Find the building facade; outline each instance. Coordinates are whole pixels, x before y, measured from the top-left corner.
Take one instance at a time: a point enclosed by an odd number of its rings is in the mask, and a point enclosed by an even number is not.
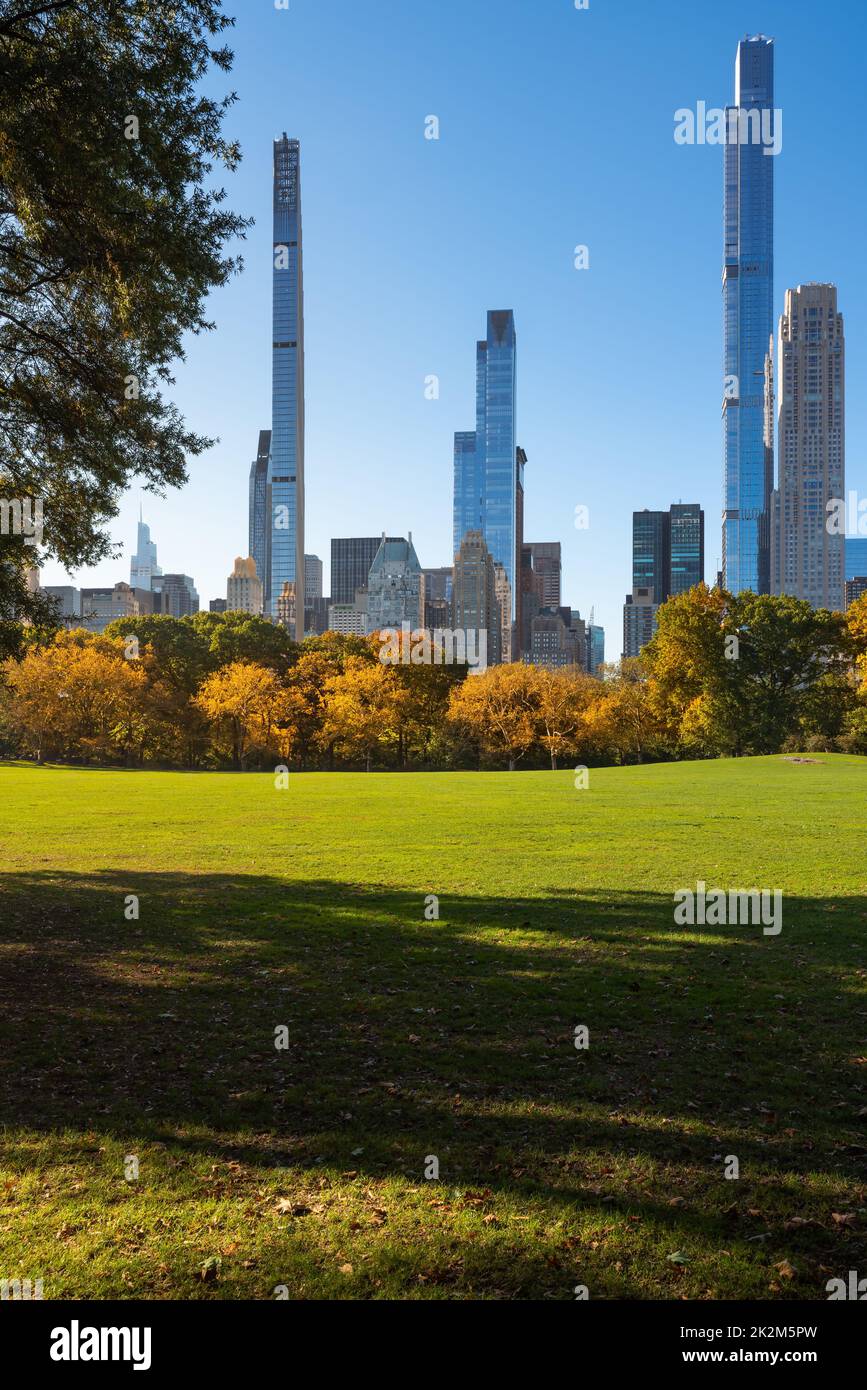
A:
[[[846,537],[844,550],[845,562],[845,579],[849,580],[867,575],[867,536],[862,537]]]
[[[623,613],[623,658],[639,657],[642,648],[652,639],[656,625],[656,616],[659,605],[655,602],[653,590],[645,586],[634,588],[632,593],[626,595]]]
[[[80,592],[81,626],[88,631],[99,634],[103,633],[110,623],[119,618],[143,616],[160,611],[158,598],[153,591],[120,582],[111,587],[101,588],[83,588]]]
[[[463,538],[455,559],[452,592],[452,628],[465,634],[466,648],[476,653],[482,666],[496,664],[500,661],[501,644],[500,611],[496,593],[494,563],[481,531],[468,531]]]
[[[367,626],[368,633],[377,634],[383,629],[400,629],[403,623],[409,623],[413,631],[423,627],[422,574],[410,532],[407,539],[390,540],[383,536],[368,575]]]
[[[724,328],[724,498],[722,547],[724,586],[734,593],[746,590],[767,594],[770,590],[770,505],[773,482],[773,448],[767,443],[764,382],[767,378],[769,344],[773,330],[774,226],[774,158],[762,137],[764,132],[777,137],[774,107],[774,41],[761,35],[740,41],[736,54],[734,106],[727,108],[727,139],[724,156],[724,251],[723,274]]]
[[[263,614],[263,584],[257,573],[256,563],[252,556],[247,558],[239,557],[235,559],[233,571],[227,581],[227,611],[239,611],[259,616]]]
[[[179,619],[197,613],[199,609],[199,598],[193,579],[189,576],[181,574],[166,574],[152,580],[154,596],[154,611]]]
[[[705,548],[704,513],[698,504],[679,504],[672,505],[669,515],[669,535],[670,547],[669,570],[669,596],[676,596],[703,582],[705,570]]]
[[[250,468],[249,495],[248,553],[255,561],[257,574],[263,585],[263,596],[265,604],[270,602],[270,522],[271,508],[268,476],[271,442],[271,430],[261,430],[259,434],[257,454]]]
[[[370,568],[381,544],[382,536],[331,539],[331,600],[334,605],[353,604],[357,590],[366,589]],[[400,538],[390,537],[395,541]]]
[[[774,497],[772,547],[773,592],[807,600],[815,607],[843,610],[846,561],[845,527],[841,519],[845,509],[845,344],[843,318],[838,311],[836,287],[829,284],[810,284],[786,291],[785,310],[779,322],[778,359],[778,488]]]
[[[294,592],[304,593],[304,464],[305,458],[303,273],[300,168],[300,143],[284,135],[274,143],[273,194],[273,314],[272,423],[268,486],[270,493],[270,571],[269,600],[271,615],[279,620],[278,599],[286,610],[284,585],[291,584]],[[303,638],[303,603],[294,605],[294,637]]]

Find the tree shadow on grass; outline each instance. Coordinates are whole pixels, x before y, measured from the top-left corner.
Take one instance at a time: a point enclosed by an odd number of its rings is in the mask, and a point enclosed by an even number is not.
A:
[[[766,938],[759,927],[676,928],[671,897],[641,891],[609,897],[556,893],[524,900],[444,895],[438,920],[426,920],[420,891],[241,874],[130,873],[6,873],[0,887],[0,977],[2,1108],[6,1126],[56,1136],[54,1151],[74,1159],[82,1134],[111,1136],[127,1144],[165,1143],[173,1153],[316,1175],[325,1167],[421,1182],[428,1155],[437,1155],[443,1183],[546,1201],[559,1212],[626,1210],[685,1235],[711,1224],[720,1239],[754,1230],[750,1200],[784,1219],[798,1209],[798,1186],[820,1179],[804,1208],[822,1226],[835,1202],[851,1202],[865,1176],[862,950],[867,900],[786,899],[782,935]],[[840,1231],[805,1235],[817,1259],[833,1257]],[[867,1256],[860,1230],[845,1230],[850,1261]],[[26,1168],[28,1149],[4,1145],[6,1168]],[[727,1155],[740,1160],[741,1182],[721,1181]],[[575,1048],[577,1025],[589,1028],[589,1049]],[[130,894],[138,896],[139,919],[125,917]]]

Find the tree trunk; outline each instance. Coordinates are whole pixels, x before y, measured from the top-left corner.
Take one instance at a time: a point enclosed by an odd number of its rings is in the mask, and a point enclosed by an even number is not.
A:
[[[510,756],[509,759],[509,766],[508,770],[511,772],[515,772],[515,759]]]
[[[368,749],[366,756],[366,767],[365,769],[368,774],[371,770],[371,750]]]

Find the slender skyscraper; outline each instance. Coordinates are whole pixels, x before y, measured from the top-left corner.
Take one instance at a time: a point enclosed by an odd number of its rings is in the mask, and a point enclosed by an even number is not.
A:
[[[502,565],[510,585],[513,622],[516,614],[518,521],[517,507],[526,456],[516,447],[516,336],[513,312],[509,310],[487,313],[487,339],[477,344],[476,407],[476,431],[455,434],[454,477],[453,546],[456,555],[466,532],[480,531],[495,564]]]
[[[764,380],[768,346],[773,330],[773,301],[774,157],[770,138],[777,136],[774,106],[774,40],[759,35],[739,42],[736,59],[734,106],[728,108],[725,159],[723,292],[725,341],[723,569],[724,586],[735,593],[745,589],[767,594],[770,586],[770,498],[774,480],[766,449]]]
[[[267,587],[270,616],[278,618],[277,602],[287,581],[299,598],[295,605],[294,634],[299,641],[304,633],[304,349],[300,143],[284,135],[274,143],[273,234],[273,329],[272,430],[268,483],[270,494],[270,583]]]
[[[140,511],[140,519],[138,525],[136,553],[131,557],[130,576],[131,587],[148,590],[152,589],[152,578],[162,576],[162,571],[157,562],[157,548],[155,543],[151,541],[149,526],[142,521]]]
[[[779,479],[773,514],[773,592],[803,598],[818,607],[840,611],[844,608],[845,542],[843,516],[834,517],[833,503],[842,511],[845,499],[845,349],[843,319],[838,310],[836,287],[830,284],[810,284],[786,291],[785,310],[779,325]]]
[[[268,484],[268,472],[271,438],[271,430],[262,430],[259,434],[257,456],[250,468],[249,493],[249,555],[255,560],[258,578],[262,581],[265,610],[270,613],[269,599],[270,571],[270,510]]]

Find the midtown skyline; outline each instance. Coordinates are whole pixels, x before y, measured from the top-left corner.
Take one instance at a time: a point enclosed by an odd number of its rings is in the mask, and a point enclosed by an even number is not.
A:
[[[813,280],[836,281],[847,313],[850,380],[863,362],[863,290],[856,281],[848,224],[828,231],[796,194],[800,179],[826,159],[815,95],[805,76],[817,50],[798,7],[767,6],[760,17],[735,5],[723,24],[702,19],[689,39],[678,39],[678,77],[657,70],[658,99],[625,139],[622,123],[576,144],[576,125],[563,130],[566,94],[558,88],[488,144],[478,197],[490,208],[506,156],[551,144],[537,167],[522,165],[520,247],[505,225],[490,222],[485,240],[467,203],[459,239],[436,237],[449,250],[445,262],[403,222],[389,224],[390,199],[361,208],[345,149],[372,148],[374,161],[392,151],[411,184],[449,202],[462,191],[465,162],[477,158],[478,127],[473,109],[443,110],[441,142],[425,144],[422,127],[401,131],[381,111],[359,144],[344,100],[328,122],[320,98],[301,81],[292,104],[305,115],[280,120],[305,148],[305,262],[308,341],[308,445],[317,451],[308,488],[306,549],[327,559],[332,536],[413,533],[423,566],[449,564],[451,435],[473,417],[467,351],[490,304],[513,307],[522,342],[519,434],[531,457],[525,534],[563,540],[563,595],[616,634],[628,575],[631,511],[697,500],[708,517],[706,577],[712,581],[719,563],[720,466],[718,445],[719,357],[719,150],[678,149],[671,140],[673,111],[699,99],[725,105],[739,29],[774,32],[778,49],[777,102],[786,110],[786,141],[777,166],[777,323],[785,287]],[[268,228],[257,191],[245,275],[214,300],[219,333],[192,343],[175,394],[195,425],[225,440],[193,468],[189,487],[161,502],[145,497],[146,516],[165,553],[196,578],[203,600],[223,592],[230,561],[242,548],[251,442],[269,419],[262,397],[261,344],[261,254]],[[244,163],[229,198],[246,206],[262,172],[262,128],[278,124],[268,112],[281,109],[266,62],[261,97],[246,81],[263,36],[280,33],[270,22],[240,16],[235,34]],[[542,39],[562,78],[565,60],[555,49],[561,36],[571,64],[589,73],[599,44],[614,37],[603,12],[529,19],[507,4],[509,22],[493,42],[501,51],[516,51],[529,32]],[[661,240],[648,239],[648,219],[606,221],[599,146],[645,197],[652,172],[667,202],[653,213]],[[346,176],[348,240],[335,237],[322,221],[330,203],[323,180],[333,167],[342,131],[340,167]],[[650,66],[665,47],[668,20],[636,6],[632,14]],[[858,442],[864,435],[863,412],[850,389],[848,486],[860,486]],[[485,7],[445,5],[442,24],[448,34],[480,24]],[[451,69],[435,35],[430,56],[436,91],[422,85],[426,116]],[[138,492],[126,499],[113,533],[128,549]],[[850,143],[845,121],[823,168],[844,171]],[[637,110],[649,89],[627,53],[630,102]],[[80,585],[121,577],[126,561],[77,574]],[[584,184],[580,199],[561,178],[567,145]],[[305,49],[317,35],[315,19],[298,15],[291,31]],[[573,271],[570,252],[579,238],[590,246],[590,271]],[[845,68],[847,47],[823,29],[818,41]],[[590,506],[591,528],[580,534],[570,525],[576,504]],[[398,107],[408,119],[419,98],[398,82]],[[426,401],[423,381],[439,367],[440,399]],[[655,269],[633,295],[635,256]],[[526,90],[542,92],[542,72],[533,60]],[[410,16],[399,16],[395,38],[415,30]],[[334,60],[343,75],[350,56],[338,42]],[[676,401],[660,391],[656,373],[676,390]],[[552,259],[557,245],[566,257],[566,270]],[[229,377],[212,369],[230,356]],[[222,299],[234,332],[220,322]],[[63,582],[47,566],[44,583]],[[410,285],[417,297],[398,305]],[[407,237],[407,257],[394,254]]]

